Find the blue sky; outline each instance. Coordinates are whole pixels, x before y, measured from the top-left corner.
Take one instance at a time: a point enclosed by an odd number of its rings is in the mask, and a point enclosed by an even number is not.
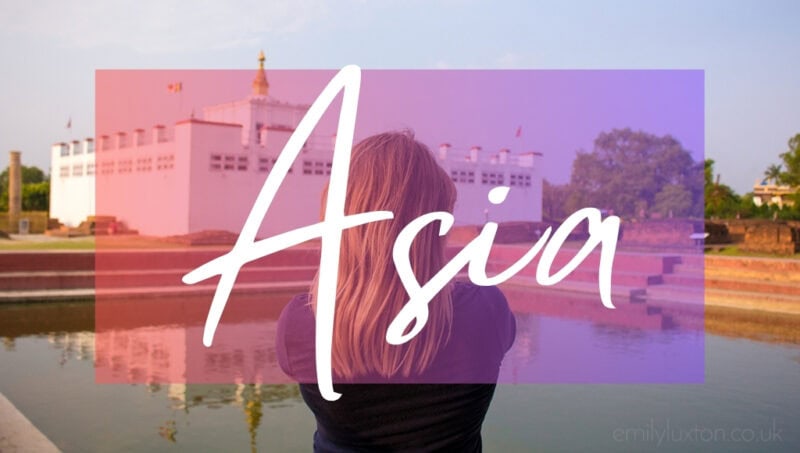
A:
[[[800,131],[800,1],[728,1],[486,2],[463,0],[422,1],[316,0],[204,1],[187,2],[142,0],[66,2],[62,1],[14,2],[3,0],[0,6],[0,78],[0,150],[22,149],[23,163],[49,169],[49,146],[54,142],[93,134],[93,82],[95,69],[172,68],[254,68],[257,51],[266,50],[269,68],[337,68],[354,62],[364,68],[469,69],[702,69],[706,71],[706,156],[715,159],[723,181],[741,193],[749,191],[768,165],[777,163],[789,137]],[[540,150],[562,155],[568,150]],[[71,116],[72,131],[64,127]]]

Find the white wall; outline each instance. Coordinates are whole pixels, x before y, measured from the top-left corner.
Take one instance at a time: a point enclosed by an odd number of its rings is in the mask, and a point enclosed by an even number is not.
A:
[[[73,227],[77,226],[95,211],[95,179],[91,172],[91,166],[95,164],[95,153],[87,153],[85,146],[81,146],[80,153],[76,154],[74,148],[68,144],[56,144],[51,147],[51,163],[50,218],[56,218],[65,225]],[[68,155],[61,156],[62,145],[67,147]],[[87,143],[82,141],[81,145]]]

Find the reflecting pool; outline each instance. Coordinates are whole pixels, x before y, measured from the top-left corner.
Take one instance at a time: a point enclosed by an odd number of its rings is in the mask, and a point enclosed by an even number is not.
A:
[[[92,302],[0,306],[0,391],[61,449],[68,452],[115,451],[309,451],[315,420],[303,404],[295,384],[273,385],[95,384],[94,306]],[[710,333],[705,334],[706,372],[704,384],[500,384],[483,428],[485,451],[638,451],[655,449],[668,451],[800,451],[800,347],[796,341],[797,324],[787,324],[783,334],[752,336],[753,325],[748,323],[746,338]],[[623,354],[629,341],[649,334],[645,328],[599,325],[589,320],[562,318],[530,313],[517,317],[524,324],[521,338],[536,338],[529,333],[542,329],[558,329],[565,332],[587,332],[592,338],[606,343],[611,336]],[[529,340],[530,356],[542,355],[542,347]]]

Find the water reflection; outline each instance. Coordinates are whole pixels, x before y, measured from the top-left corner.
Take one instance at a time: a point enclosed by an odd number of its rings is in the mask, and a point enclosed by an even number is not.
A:
[[[607,310],[594,298],[565,293],[506,288],[505,292],[517,318],[517,339],[500,372],[500,382],[522,383],[547,382],[701,382],[704,370],[704,348],[702,322],[684,323],[685,315],[674,317],[670,309],[622,301],[616,310]],[[84,341],[94,343],[93,357],[97,382],[148,384],[178,382],[205,383],[265,383],[288,384],[293,381],[279,369],[274,345],[278,315],[288,296],[234,299],[219,327],[212,348],[202,345],[202,313],[206,306],[193,299],[112,301],[96,304],[98,323],[96,337]],[[0,324],[0,330],[7,338],[5,348],[13,348],[14,337],[53,331],[84,332],[93,330],[92,304],[44,304],[9,309]],[[76,345],[63,348],[65,361]],[[80,340],[64,338],[66,346]],[[702,320],[702,309],[694,315]],[[84,343],[81,355],[87,354]]]
[[[240,383],[234,384],[201,385],[171,384],[164,386],[157,384],[147,386],[149,393],[159,393],[166,387],[166,392],[171,412],[180,411],[188,415],[194,408],[215,409],[225,406],[234,406],[240,408],[243,413],[243,420],[247,427],[251,452],[257,451],[257,434],[265,409],[270,408],[275,409],[288,406],[289,402],[298,403],[302,400],[297,385],[261,385]],[[177,420],[173,418],[166,421],[159,427],[159,435],[166,440],[173,443],[178,442],[179,429]]]
[[[242,380],[228,384],[171,384],[152,381],[146,385],[106,386],[94,384],[95,338],[91,303],[71,304],[71,310],[64,310],[64,304],[52,304],[0,307],[1,364],[0,389],[65,451],[102,451],[110,448],[140,451],[205,451],[213,449],[264,451],[308,451],[315,423],[302,402],[296,385],[258,385]],[[650,419],[669,420],[691,427],[695,423],[726,428],[757,426],[776,420],[785,435],[786,443],[769,446],[793,452],[799,444],[796,428],[800,415],[797,388],[798,348],[711,337],[707,382],[699,386],[500,386],[485,429],[487,450],[527,451],[535,446],[544,450],[641,450],[642,444],[619,445],[611,442],[610,432],[619,427],[638,427]],[[519,334],[506,370],[557,359],[554,349],[540,339],[557,332],[566,338],[576,338],[576,331],[598,341],[614,354],[631,354],[640,342],[666,343],[681,331],[669,328],[649,329],[538,314],[532,311],[518,316]],[[117,340],[131,356],[118,359],[121,373],[128,375],[131,369],[144,369],[144,356],[155,364],[164,359],[148,344],[144,331]],[[228,359],[215,358],[214,367],[241,365],[248,360],[232,351]],[[580,435],[571,435],[563,426],[582,426]],[[788,331],[793,324],[772,322]],[[665,450],[675,451],[686,446],[675,444]],[[269,361],[269,353],[258,359]]]

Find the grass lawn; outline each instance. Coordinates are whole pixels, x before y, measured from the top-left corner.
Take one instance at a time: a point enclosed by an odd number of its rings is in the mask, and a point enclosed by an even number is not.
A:
[[[6,239],[0,239],[0,251],[11,250],[15,251],[18,250],[95,250],[95,242],[94,237],[79,237],[77,238],[62,238],[46,240]]]
[[[181,244],[164,241],[159,239],[145,236],[127,236],[101,237],[98,242],[93,236],[66,238],[49,237],[42,235],[33,235],[27,237],[16,236],[11,239],[0,239],[0,251],[40,250],[44,251],[49,250],[55,251],[62,250],[95,250],[98,245],[102,250],[110,249],[152,249],[181,248],[186,246]]]
[[[778,255],[772,254],[743,251],[739,249],[738,245],[730,245],[725,247],[715,248],[706,248],[705,254],[710,255],[737,257],[751,257],[774,258],[796,259],[800,259],[800,253],[792,255]]]

